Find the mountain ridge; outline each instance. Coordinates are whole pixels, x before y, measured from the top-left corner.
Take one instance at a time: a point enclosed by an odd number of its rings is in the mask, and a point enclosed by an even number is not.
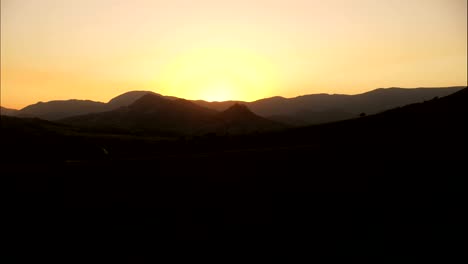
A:
[[[234,101],[211,102],[200,100],[187,100],[203,107],[218,111],[223,111],[238,103],[246,105],[252,112],[258,115],[279,122],[299,126],[337,121],[355,117],[362,113],[371,114],[387,110],[392,108],[447,95],[462,89],[465,86],[455,86],[442,88],[429,88],[425,87],[415,88],[400,88],[396,87],[384,88],[378,88],[364,93],[353,95],[320,93],[316,94],[302,95],[290,98],[276,96],[260,99],[252,102]],[[79,100],[75,99],[65,100],[57,100],[46,102],[40,102],[25,107],[19,110],[9,109],[8,115],[23,117],[36,117],[52,121],[84,114],[109,111],[124,106],[128,106],[146,94],[151,94],[171,100],[177,100],[182,98],[166,96],[150,91],[140,91],[136,90],[121,94],[111,99],[106,103],[88,100]]]
[[[62,123],[78,127],[91,128],[105,130],[121,130],[129,132],[156,134],[190,135],[212,133],[247,133],[258,130],[268,129],[274,125],[269,125],[269,121],[257,116],[244,106],[235,106],[229,111],[221,113],[211,109],[205,108],[185,99],[170,99],[154,94],[146,94],[129,106],[110,111],[67,118],[59,121]]]

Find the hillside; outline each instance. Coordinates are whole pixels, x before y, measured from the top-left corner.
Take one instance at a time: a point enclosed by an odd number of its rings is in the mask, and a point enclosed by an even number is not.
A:
[[[466,103],[468,99],[468,90],[466,88],[451,95],[441,98],[437,98],[427,101],[393,109],[374,115],[333,123],[290,130],[273,141],[283,144],[307,144],[313,142],[319,142],[324,152],[337,157],[350,157],[357,155],[362,158],[378,159],[445,159],[466,157],[468,148],[467,141],[463,135],[467,133],[468,107]]]
[[[2,117],[2,169],[4,175],[15,175],[16,183],[14,202],[22,208],[94,208],[112,213],[97,226],[92,216],[72,215],[58,224],[65,225],[77,222],[78,233],[105,229],[110,233],[132,237],[142,233],[165,243],[174,239],[214,240],[256,238],[251,244],[293,241],[313,237],[317,248],[339,248],[353,253],[363,249],[384,252],[391,244],[414,250],[414,243],[432,245],[440,241],[463,241],[458,231],[464,223],[460,214],[463,208],[467,153],[468,90],[464,89],[452,95],[398,108],[374,115],[333,123],[259,134],[169,139],[111,134],[93,134],[42,120]],[[131,117],[132,111],[157,115],[163,108],[196,109],[190,102],[169,103],[159,97],[147,96],[132,106],[120,110],[123,116]],[[220,115],[235,119],[239,116],[251,115],[247,108],[237,105],[224,113],[207,113],[210,118]],[[102,114],[91,114],[101,123],[107,117]],[[412,237],[410,241],[401,241],[401,237]],[[38,222],[39,227],[52,225]]]
[[[156,132],[168,135],[175,135],[177,130],[202,134],[214,132],[220,136],[227,133],[237,134],[232,129],[246,129],[243,134],[253,131],[248,129],[252,126],[256,127],[255,132],[262,132],[261,126],[268,127],[264,131],[275,130],[281,127],[284,131],[230,138],[229,140],[218,137],[204,143],[207,147],[217,149],[232,149],[243,156],[243,149],[255,149],[258,154],[272,155],[277,149],[296,156],[309,148],[308,156],[318,159],[335,158],[353,159],[357,157],[374,159],[395,158],[419,159],[432,158],[456,158],[466,156],[466,123],[468,119],[467,100],[467,88],[452,95],[386,111],[378,114],[327,124],[284,130],[284,126],[253,114],[247,107],[237,104],[221,113],[197,106],[186,100],[168,100],[158,96],[147,95],[128,107],[108,112],[81,116],[65,119],[63,123],[89,129],[83,130],[37,119],[24,119],[2,116],[2,137],[21,135],[40,135],[44,133],[52,135],[65,135],[96,131],[103,132],[119,132],[122,138],[125,133],[142,134]],[[147,148],[151,152],[158,151],[159,147],[139,145],[136,149],[145,153]],[[136,154],[131,152],[119,151],[127,156]],[[163,128],[170,127],[171,131]]]

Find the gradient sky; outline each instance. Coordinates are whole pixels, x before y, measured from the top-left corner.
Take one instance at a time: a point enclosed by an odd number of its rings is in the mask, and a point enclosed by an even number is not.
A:
[[[35,102],[70,98],[106,101],[119,94],[131,90],[148,90],[189,99],[238,99],[247,101],[278,95],[289,97],[314,93],[337,93],[354,94],[381,87],[457,86],[467,84],[467,0],[254,0],[184,0],[1,0],[1,106],[19,108]]]

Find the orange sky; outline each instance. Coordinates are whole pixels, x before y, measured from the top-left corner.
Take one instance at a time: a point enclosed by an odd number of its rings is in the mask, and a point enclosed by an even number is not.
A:
[[[1,0],[1,106],[19,109],[34,102],[73,98],[105,101],[128,90],[148,90],[189,99],[236,99],[249,101],[265,97],[279,95],[287,97],[315,93],[358,93],[380,87],[454,86],[467,84],[467,0],[461,0],[243,0],[185,0]]]

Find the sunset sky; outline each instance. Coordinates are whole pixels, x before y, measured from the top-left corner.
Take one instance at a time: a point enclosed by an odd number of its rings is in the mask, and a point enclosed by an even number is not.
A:
[[[130,90],[149,90],[162,94],[191,99],[221,100],[234,99],[250,101],[277,95],[288,97],[316,93],[335,93],[354,94],[382,87],[423,87],[467,85],[467,0],[195,0],[1,0],[1,106],[18,109],[32,103],[61,99],[88,99],[105,102],[117,95]]]

